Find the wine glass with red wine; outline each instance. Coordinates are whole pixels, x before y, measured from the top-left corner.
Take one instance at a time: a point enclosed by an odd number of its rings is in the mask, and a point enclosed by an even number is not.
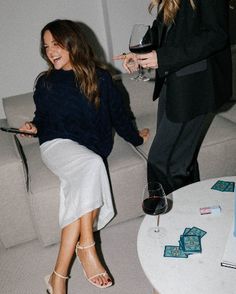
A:
[[[152,33],[151,29],[149,25],[141,24],[135,24],[133,27],[129,43],[129,49],[132,53],[141,54],[148,53],[152,51],[153,49],[153,40]],[[147,77],[144,74],[144,70],[140,65],[139,67],[139,71],[138,76],[132,79],[144,81],[147,81],[151,79]]]
[[[154,232],[159,232],[160,230],[160,225],[159,227],[160,219],[160,215],[165,213],[167,211],[168,205],[167,198],[164,190],[162,186],[159,182],[151,182],[146,185],[144,189],[142,207],[145,214],[152,215],[157,217],[157,221],[156,226],[154,229]]]

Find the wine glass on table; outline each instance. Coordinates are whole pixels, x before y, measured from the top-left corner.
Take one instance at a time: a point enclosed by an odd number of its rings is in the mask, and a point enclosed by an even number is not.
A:
[[[129,42],[129,50],[133,53],[142,54],[151,52],[153,49],[153,40],[152,33],[151,29],[149,25],[141,24],[135,24],[133,27]],[[150,78],[144,75],[144,70],[139,64],[139,72],[137,77],[131,78],[137,80],[146,81],[150,80]]]
[[[156,216],[156,226],[151,230],[154,232],[159,234],[162,229],[162,227],[160,230],[160,215],[165,213],[166,212],[168,207],[168,203],[166,195],[164,190],[162,186],[159,182],[150,182],[145,186],[143,196],[142,207],[144,212],[149,215]]]

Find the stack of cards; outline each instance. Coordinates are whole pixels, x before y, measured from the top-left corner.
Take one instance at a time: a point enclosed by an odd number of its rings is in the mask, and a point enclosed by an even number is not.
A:
[[[190,228],[185,228],[184,232],[183,233],[180,237],[179,244],[179,246],[170,245],[166,245],[165,248],[164,253],[164,257],[189,258],[187,257],[191,254],[197,253],[201,253],[202,251],[201,239],[206,233],[207,232],[197,227],[194,227]]]
[[[216,190],[223,192],[234,192],[235,186],[235,182],[226,181],[220,180],[219,180],[210,188]]]

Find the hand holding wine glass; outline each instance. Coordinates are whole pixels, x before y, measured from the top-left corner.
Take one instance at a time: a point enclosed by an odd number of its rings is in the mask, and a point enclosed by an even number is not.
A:
[[[154,232],[159,232],[160,230],[159,224],[160,220],[160,214],[164,214],[167,210],[168,206],[167,198],[164,190],[162,186],[159,182],[151,182],[146,185],[144,189],[142,206],[143,210],[145,213],[150,215],[157,216],[157,223],[155,229],[154,227]]]
[[[158,61],[157,52],[154,50],[151,51],[151,52],[144,54],[137,54],[136,57],[136,61],[139,65],[145,69],[145,68],[154,69],[158,68]]]
[[[142,54],[151,52],[153,48],[153,41],[151,29],[149,25],[141,24],[135,24],[132,30],[132,31],[129,43],[129,48],[132,53],[138,54]],[[139,73],[137,77],[134,79],[139,80],[141,80],[146,81],[150,79],[146,77],[143,74],[143,69],[140,65],[139,68]]]

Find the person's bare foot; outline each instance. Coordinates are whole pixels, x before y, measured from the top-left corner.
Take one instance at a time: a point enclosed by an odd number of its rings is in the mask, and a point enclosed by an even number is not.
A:
[[[76,253],[82,265],[85,275],[89,282],[90,282],[95,286],[99,287],[104,288],[111,286],[112,284],[111,278],[109,276],[102,265],[97,255],[96,249],[95,246],[95,242],[88,244],[80,244],[78,243],[76,247]]]

